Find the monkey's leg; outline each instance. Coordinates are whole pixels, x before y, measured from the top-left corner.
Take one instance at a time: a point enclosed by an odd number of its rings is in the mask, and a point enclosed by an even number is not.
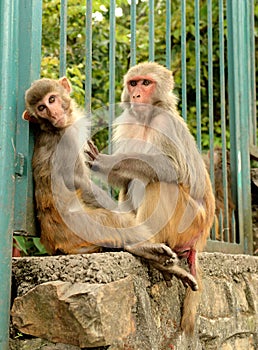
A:
[[[196,250],[192,249],[190,249],[189,254],[187,258],[188,265],[190,270],[190,273],[194,276],[196,276],[197,272],[196,271]]]

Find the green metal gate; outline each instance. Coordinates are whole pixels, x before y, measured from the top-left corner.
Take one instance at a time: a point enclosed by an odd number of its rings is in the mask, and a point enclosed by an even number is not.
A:
[[[32,182],[30,161],[32,151],[31,136],[27,125],[22,123],[21,116],[24,109],[24,91],[29,86],[31,81],[39,77],[40,71],[41,45],[41,26],[42,4],[40,0],[25,0],[15,1],[1,0],[0,7],[0,126],[0,171],[1,175],[0,188],[0,287],[0,350],[9,349],[8,340],[11,273],[11,261],[12,239],[13,233],[18,226],[20,230],[31,230],[31,218],[33,214],[30,209],[33,205],[32,196]]]
[[[33,147],[33,138],[28,125],[20,119],[24,108],[24,92],[35,79],[41,75],[60,76],[68,74],[78,90],[85,90],[85,107],[88,112],[97,105],[98,90],[108,86],[108,95],[100,102],[111,106],[120,100],[116,90],[121,89],[122,76],[130,66],[144,60],[155,60],[174,70],[182,114],[194,131],[200,151],[210,150],[210,171],[213,185],[216,179],[214,173],[215,127],[220,126],[220,141],[223,157],[222,161],[224,196],[224,207],[228,208],[227,157],[230,157],[232,192],[236,208],[231,218],[228,210],[220,214],[220,234],[218,238],[212,233],[207,250],[240,253],[252,253],[252,237],[250,175],[250,148],[256,147],[256,117],[254,17],[254,0],[193,0],[105,1],[99,2],[72,0],[44,0],[42,9],[42,0],[20,0],[14,1],[2,0],[0,6],[0,166],[1,175],[0,186],[0,284],[0,349],[8,349],[8,327],[12,233],[17,232],[27,232],[35,234],[35,219],[33,207],[33,191],[30,161]],[[41,42],[47,34],[50,27],[57,32],[59,45],[43,50],[41,62]],[[78,62],[67,58],[72,42],[79,38],[85,54]],[[102,46],[103,52],[107,51],[105,62],[95,60],[95,45]],[[51,22],[40,28],[48,11],[48,6],[57,10],[51,18]],[[102,65],[106,67],[105,83],[99,84],[98,68]],[[104,21],[108,21],[108,33],[100,34]],[[80,29],[76,24],[76,18],[84,18],[84,24]],[[73,31],[69,26],[73,13],[75,13]],[[126,61],[120,62],[117,58],[122,51]],[[119,35],[120,31],[128,32],[122,41]],[[219,92],[214,87],[214,81],[219,81]],[[207,74],[206,84],[202,86],[202,77]],[[97,12],[102,15],[103,20],[96,20]],[[54,58],[57,65],[51,65],[49,58]],[[46,73],[43,68],[51,66],[51,72]],[[95,38],[103,36],[103,43]],[[230,142],[230,156],[226,149]],[[194,60],[188,55],[194,51]],[[217,40],[218,45],[214,46],[215,36]],[[231,222],[232,230],[227,231]],[[78,30],[78,38],[73,35]]]

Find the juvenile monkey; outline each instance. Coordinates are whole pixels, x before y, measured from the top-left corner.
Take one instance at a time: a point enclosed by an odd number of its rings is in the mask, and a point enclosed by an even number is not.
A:
[[[215,203],[210,180],[201,156],[198,151],[195,141],[186,124],[179,114],[177,107],[177,98],[172,92],[174,85],[172,74],[168,69],[156,63],[142,63],[130,68],[124,79],[124,87],[121,100],[124,110],[114,123],[114,154],[110,155],[99,154],[97,149],[93,144],[89,143],[91,149],[88,153],[89,163],[93,170],[105,176],[111,184],[121,187],[120,198],[130,210],[136,213],[136,219],[138,223],[145,223],[153,232],[149,242],[166,243],[181,258],[187,258],[191,274],[197,278],[199,291],[195,292],[188,288],[184,303],[184,309],[181,324],[182,329],[189,334],[193,332],[196,312],[198,307],[201,290],[201,278],[197,268],[196,253],[203,250],[214,219]]]
[[[192,289],[197,289],[195,278],[177,265],[177,257],[168,246],[162,243],[154,244],[148,241],[151,234],[147,226],[136,223],[135,214],[115,211],[116,205],[106,193],[92,182],[89,176],[89,169],[86,165],[83,153],[83,145],[89,134],[89,123],[70,97],[71,87],[67,78],[63,77],[59,80],[47,79],[41,79],[34,82],[25,94],[26,109],[23,115],[23,119],[34,122],[37,130],[32,163],[35,186],[35,194],[37,213],[41,228],[41,240],[49,253],[54,254],[59,252],[70,254],[100,252],[102,247],[115,248],[122,248],[130,252],[147,259],[154,263],[157,268],[168,273],[176,274],[185,284],[190,285]]]

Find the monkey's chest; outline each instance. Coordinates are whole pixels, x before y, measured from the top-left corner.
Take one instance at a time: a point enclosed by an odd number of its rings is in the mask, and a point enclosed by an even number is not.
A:
[[[122,127],[124,128],[121,128],[120,136],[120,140],[123,139],[127,139],[142,140],[142,141],[154,143],[158,136],[157,130],[156,130],[150,126],[138,124],[134,125],[127,125]]]

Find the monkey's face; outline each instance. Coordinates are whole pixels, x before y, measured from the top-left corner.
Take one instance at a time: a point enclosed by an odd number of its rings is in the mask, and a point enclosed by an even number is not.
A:
[[[131,78],[127,81],[127,87],[130,98],[130,102],[132,103],[151,104],[153,103],[153,99],[156,86],[156,83],[154,79],[149,75],[145,76],[135,76]]]
[[[65,127],[67,123],[67,116],[64,109],[62,102],[63,100],[57,91],[52,91],[44,96],[36,105],[35,108],[35,114],[40,118],[48,120],[54,127],[59,128]]]
[[[44,78],[33,82],[30,88],[25,92],[25,99],[26,109],[23,114],[23,119],[39,124],[41,129],[47,131],[52,131],[56,128],[64,128],[70,124],[71,124],[71,102],[70,94],[71,90],[71,86],[69,80],[65,77],[58,80]]]

